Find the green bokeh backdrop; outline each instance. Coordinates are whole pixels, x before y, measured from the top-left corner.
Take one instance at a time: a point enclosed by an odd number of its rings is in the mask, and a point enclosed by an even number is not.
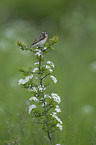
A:
[[[14,1],[10,0],[1,0],[0,3],[0,67],[1,65],[0,72],[0,145],[4,144],[4,142],[9,141],[11,137],[16,136],[23,139],[24,145],[35,144],[42,144],[47,145],[47,140],[45,136],[38,126],[34,126],[34,121],[32,121],[26,110],[27,108],[26,103],[30,96],[28,92],[18,86],[18,80],[23,77],[18,71],[18,67],[23,66],[25,67],[32,66],[35,61],[36,61],[34,56],[28,52],[23,52],[18,49],[16,45],[16,41],[19,40],[29,44],[43,31],[48,32],[50,38],[56,35],[59,37],[59,42],[55,47],[54,45],[55,50],[47,55],[45,60],[53,61],[55,65],[54,74],[57,78],[58,82],[55,86],[55,84],[48,88],[48,92],[54,92],[58,93],[61,97],[62,101],[60,106],[62,110],[60,118],[61,117],[64,123],[65,129],[61,132],[56,133],[53,138],[54,138],[54,143],[59,143],[62,139],[66,139],[65,145],[85,145],[96,144],[95,135],[96,137],[96,1],[74,0],[51,0],[47,1],[41,0],[18,0]],[[25,119],[28,125],[23,127]]]

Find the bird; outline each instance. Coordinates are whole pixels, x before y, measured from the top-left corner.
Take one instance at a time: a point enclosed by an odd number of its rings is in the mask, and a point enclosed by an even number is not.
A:
[[[30,47],[38,46],[41,47],[46,43],[48,36],[47,32],[42,32],[37,38],[31,45]]]

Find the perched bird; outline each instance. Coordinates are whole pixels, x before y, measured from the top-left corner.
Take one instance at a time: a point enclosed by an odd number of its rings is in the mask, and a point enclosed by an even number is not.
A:
[[[37,46],[38,46],[42,47],[45,43],[47,41],[48,35],[46,32],[42,32],[37,38],[31,45],[30,47]]]

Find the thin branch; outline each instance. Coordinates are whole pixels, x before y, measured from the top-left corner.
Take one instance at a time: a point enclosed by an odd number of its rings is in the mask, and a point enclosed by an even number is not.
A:
[[[21,48],[24,48],[24,50],[29,50],[33,52],[37,52],[35,50],[34,51],[32,47],[26,47],[22,45],[21,44]]]
[[[50,131],[50,133],[56,132],[58,130],[56,129],[52,130],[54,131]]]
[[[49,75],[51,74],[49,73],[47,74],[43,77],[41,79],[43,80],[44,79]]]
[[[38,87],[40,85],[33,85],[29,86],[28,83],[25,87],[24,85],[24,88],[30,88],[30,89],[34,87]]]
[[[52,125],[49,129],[51,129],[58,123],[56,123]]]
[[[51,42],[53,43],[49,44],[49,46],[47,48],[47,49],[41,51],[44,52],[49,49],[50,49],[50,47],[55,43]]]
[[[29,73],[28,71],[20,70],[18,71],[29,74],[31,73],[34,74],[40,74],[37,72],[33,72],[29,70]]]
[[[41,74],[41,59],[39,59],[39,66],[40,80],[40,84],[42,88],[42,92],[44,101],[45,112],[46,122],[47,130],[47,134],[51,144],[52,144],[52,138],[49,131],[49,127],[47,113],[47,109],[45,99],[44,94],[43,81],[42,83],[43,80]],[[43,48],[40,48],[42,52],[43,52],[42,49]]]

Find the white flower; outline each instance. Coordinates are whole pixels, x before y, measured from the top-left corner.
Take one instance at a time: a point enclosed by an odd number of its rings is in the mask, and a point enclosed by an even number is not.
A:
[[[43,52],[39,49],[34,49],[38,52],[40,53]]]
[[[44,102],[42,106],[43,107],[44,107]],[[46,106],[47,104],[47,102],[45,102]]]
[[[54,82],[55,83],[57,83],[57,79],[53,76],[50,76]]]
[[[34,51],[38,51],[38,49],[34,49]],[[37,48],[38,48],[38,47],[37,46]]]
[[[29,85],[29,88],[31,88],[31,85]]]
[[[46,87],[42,86],[42,88],[40,84],[38,87],[39,91],[43,92],[42,91],[42,90],[46,90]]]
[[[33,87],[31,87],[33,88],[28,91],[32,92],[36,92],[37,94],[37,90],[35,86]]]
[[[21,79],[20,78],[18,85],[23,84],[27,83],[24,81],[26,80]]]
[[[46,91],[46,87],[42,86],[44,91],[45,89]]]
[[[36,102],[40,101],[35,97],[32,97],[28,100],[32,101],[30,100],[34,100]]]
[[[48,49],[46,48],[48,47],[44,47],[44,50]]]
[[[18,85],[24,84],[28,82],[30,78],[31,80],[33,77],[33,75],[29,76],[28,76],[24,79],[20,79]]]
[[[59,104],[61,101],[60,95],[59,97],[58,94],[52,93],[51,95],[54,100],[55,101]]]
[[[35,79],[38,79],[38,77],[35,77]]]
[[[39,91],[41,91],[42,93],[43,87],[42,89],[41,85],[38,86]]]
[[[45,66],[46,69],[50,69],[50,66],[46,65]]]
[[[54,63],[50,61],[47,61],[47,65],[48,64],[54,68]]]
[[[62,127],[62,124],[61,126],[58,122],[56,126],[59,127],[60,130],[64,129]]]
[[[54,113],[49,115],[51,115],[59,122],[60,122],[61,125],[62,123],[62,122],[58,116],[56,116],[56,112],[51,112]]]
[[[36,63],[33,64],[35,65],[40,64],[38,63],[40,62],[36,62]]]
[[[50,98],[51,100],[51,98],[48,94],[48,98]]]
[[[50,94],[45,94],[44,97],[45,99],[47,97],[51,99],[52,98],[48,95]]]
[[[45,94],[44,97],[45,98],[48,96]]]
[[[25,79],[26,81],[30,81],[28,80],[33,78],[33,75],[29,76],[28,75]]]
[[[53,71],[50,67],[51,66],[45,65],[42,66],[44,67],[50,71],[51,74]]]
[[[33,72],[36,72],[38,69],[39,68],[35,68],[34,67]]]
[[[32,104],[34,105],[29,106],[29,115],[30,113],[32,110],[32,109],[36,108],[36,105]]]
[[[38,92],[37,91],[36,87],[34,87],[32,88],[34,92]]]
[[[36,52],[36,54],[34,54],[40,56],[42,54],[40,52]]]
[[[43,52],[40,50],[39,50],[34,54],[36,55],[44,57],[43,56],[41,53]]]
[[[54,71],[51,69],[49,69],[50,73],[52,73]]]
[[[58,112],[61,112],[61,110],[57,104],[55,110],[58,114]]]

